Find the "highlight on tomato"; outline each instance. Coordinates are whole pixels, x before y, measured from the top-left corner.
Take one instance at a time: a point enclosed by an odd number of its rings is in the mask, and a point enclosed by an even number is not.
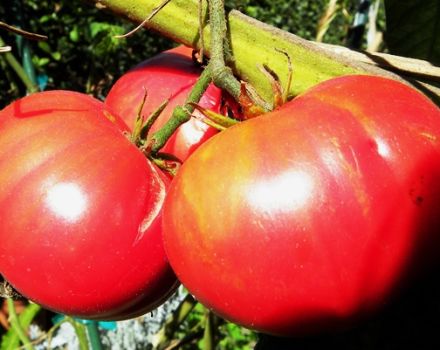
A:
[[[146,92],[147,98],[142,110],[142,115],[147,117],[157,109],[164,101],[169,100],[168,105],[150,130],[150,134],[160,129],[171,116],[175,107],[184,104],[187,97],[203,69],[192,60],[192,49],[184,46],[179,47],[165,51],[141,63],[119,78],[112,87],[105,100],[105,104],[115,111],[126,123],[132,130],[140,107]],[[161,150],[161,152],[169,153],[183,161],[201,144],[218,132],[217,130],[201,121],[202,116],[199,111],[195,111],[191,120],[180,126]],[[206,91],[199,102],[200,106],[218,113],[222,111],[225,103],[237,108],[230,98],[218,88],[211,84]]]
[[[83,94],[66,91],[52,91],[33,94],[12,103],[0,112],[0,273],[25,297],[53,311],[91,319],[122,319],[136,316],[150,311],[166,300],[179,284],[166,258],[162,241],[161,210],[169,182],[168,178],[149,161],[121,132],[127,126],[101,102]]]
[[[344,76],[321,83],[273,112],[241,123],[222,132],[205,143],[185,162],[172,182],[164,205],[163,220],[165,248],[172,267],[183,284],[199,301],[226,319],[252,329],[271,334],[297,336],[348,327],[378,310],[415,271],[422,271],[439,256],[440,196],[440,110],[419,92],[397,81],[374,76]]]

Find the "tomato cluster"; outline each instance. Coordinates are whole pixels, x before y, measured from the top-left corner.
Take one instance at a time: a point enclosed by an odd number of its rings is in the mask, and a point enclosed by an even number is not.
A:
[[[382,307],[394,290],[438,255],[440,212],[440,110],[423,95],[400,82],[373,76],[345,76],[323,82],[272,112],[240,123],[220,133],[193,118],[176,132],[163,149],[185,162],[171,183],[168,177],[128,140],[126,134],[130,132],[146,91],[147,98],[141,114],[148,115],[169,98],[169,104],[151,130],[158,130],[170,117],[174,107],[183,103],[201,71],[194,64],[188,49],[176,48],[142,63],[116,82],[104,103],[82,94],[64,91],[38,93],[16,101],[0,112],[0,272],[22,294],[52,310],[91,319],[125,319],[150,311],[169,297],[180,282],[201,302],[228,320],[265,333],[295,335],[344,327]],[[219,89],[210,86],[199,104],[220,113],[225,97]]]

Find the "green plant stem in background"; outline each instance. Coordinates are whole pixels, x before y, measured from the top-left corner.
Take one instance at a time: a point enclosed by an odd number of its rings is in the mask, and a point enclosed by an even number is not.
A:
[[[15,80],[14,73],[9,68],[9,66],[5,59],[2,58],[4,53],[0,53],[0,68],[4,73],[10,89],[15,93],[18,94],[19,88]]]
[[[73,318],[66,316],[65,320],[70,323],[73,327],[78,338],[79,342],[79,346],[80,350],[89,350],[89,345],[87,337],[86,327],[81,323],[74,320]]]
[[[9,319],[11,326],[14,330],[15,332],[18,336],[23,345],[26,350],[34,350],[34,348],[25,332],[22,327],[19,321],[12,298],[7,298],[7,302],[9,315]]]
[[[90,321],[86,323],[86,325],[87,331],[91,347],[92,350],[101,350],[103,349],[96,321]]]
[[[207,309],[205,309],[205,323],[204,327],[203,344],[203,350],[214,350],[215,348],[215,327],[213,324],[213,316],[211,311]]]
[[[158,349],[163,349],[167,347],[174,336],[176,332],[180,326],[185,320],[196,305],[197,301],[188,293],[182,302],[181,302],[179,306],[170,316],[162,327],[157,334],[158,340]]]
[[[33,303],[29,303],[23,311],[18,316],[18,320],[20,325],[23,330],[27,329],[41,309],[41,306]],[[7,333],[2,335],[0,343],[0,349],[5,350],[14,350],[20,347],[20,339],[17,333],[13,327],[7,331]]]
[[[30,93],[36,92],[38,91],[38,87],[32,82],[26,73],[24,69],[14,56],[12,53],[8,52],[6,53],[1,54],[4,55],[6,61],[9,65],[15,72],[21,81],[22,81],[26,88],[29,94]],[[5,43],[1,37],[0,38],[0,46],[4,46],[6,44]]]
[[[147,148],[152,154],[156,153],[164,146],[166,142],[172,135],[177,128],[184,123],[191,119],[191,115],[195,108],[193,104],[199,102],[203,94],[211,82],[211,68],[209,64],[203,71],[187,98],[184,106],[179,106],[174,109],[172,116],[162,128],[153,134],[147,142]]]

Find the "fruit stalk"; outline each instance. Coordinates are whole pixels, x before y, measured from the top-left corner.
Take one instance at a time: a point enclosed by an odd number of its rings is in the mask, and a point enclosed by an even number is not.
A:
[[[174,110],[172,116],[163,127],[152,135],[148,142],[146,149],[153,154],[158,152],[165,144],[178,127],[190,119],[191,115],[195,108],[194,103],[198,103],[211,82],[211,67],[209,63],[201,74],[187,98],[185,102],[184,106],[177,106]]]

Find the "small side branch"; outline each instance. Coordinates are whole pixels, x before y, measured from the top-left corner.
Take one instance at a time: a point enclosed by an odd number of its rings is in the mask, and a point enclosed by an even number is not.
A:
[[[48,38],[47,36],[38,34],[23,30],[19,28],[10,25],[4,22],[0,21],[0,28],[19,35],[31,40],[35,40],[39,41],[43,40],[47,40]]]

